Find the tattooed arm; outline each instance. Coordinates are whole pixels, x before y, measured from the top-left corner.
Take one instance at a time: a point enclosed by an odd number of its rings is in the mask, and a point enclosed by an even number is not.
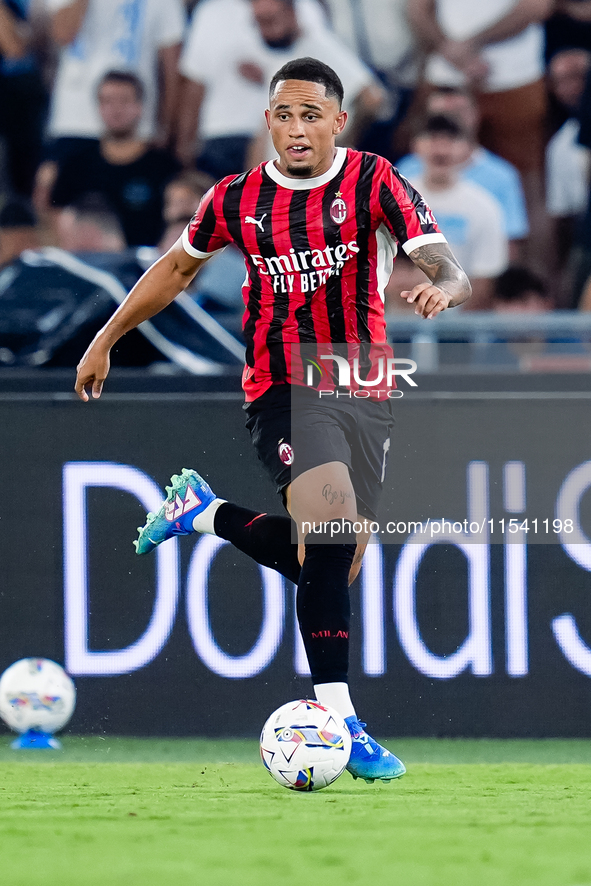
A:
[[[447,243],[432,243],[413,250],[409,255],[415,266],[422,270],[432,283],[420,283],[410,291],[402,291],[400,296],[410,303],[415,303],[415,312],[427,319],[431,319],[447,308],[457,306],[465,302],[471,296],[471,286],[467,276],[457,261]]]

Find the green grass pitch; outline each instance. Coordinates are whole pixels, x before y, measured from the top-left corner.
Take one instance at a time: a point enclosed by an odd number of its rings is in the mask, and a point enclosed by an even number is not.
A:
[[[346,773],[329,789],[313,794],[297,794],[276,785],[257,760],[257,743],[233,741],[65,738],[63,752],[10,752],[7,734],[0,737],[0,881],[3,886],[230,886],[307,886],[311,884],[399,886],[591,886],[591,741],[465,741],[401,739],[387,744],[407,762],[408,772],[402,780],[385,785],[356,782]]]

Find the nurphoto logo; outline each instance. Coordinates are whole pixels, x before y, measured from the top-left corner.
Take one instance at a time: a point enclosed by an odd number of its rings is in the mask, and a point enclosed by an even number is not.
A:
[[[399,399],[405,394],[396,384],[396,379],[401,377],[410,387],[418,387],[412,376],[417,371],[417,363],[412,359],[381,356],[377,359],[370,361],[369,372],[361,372],[359,357],[350,358],[332,353],[320,355],[315,359],[307,358],[305,381],[306,386],[317,389],[319,397],[353,397],[357,399],[367,399],[371,397],[378,399]],[[322,383],[328,385],[323,388]]]

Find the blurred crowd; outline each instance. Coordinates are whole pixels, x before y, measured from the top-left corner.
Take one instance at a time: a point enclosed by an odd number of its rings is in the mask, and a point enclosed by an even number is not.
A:
[[[116,253],[148,246],[155,257],[175,242],[207,189],[222,176],[238,173],[274,155],[263,118],[270,76],[290,58],[314,56],[333,66],[343,81],[350,119],[342,144],[386,155],[426,198],[451,246],[473,282],[470,310],[537,311],[591,307],[591,221],[589,170],[591,143],[591,0],[195,0],[0,0],[0,268],[26,250],[55,245],[74,254]],[[240,300],[241,259],[228,250],[212,263],[203,303],[226,308]],[[424,277],[402,254],[387,290],[389,310],[408,308],[397,295]]]

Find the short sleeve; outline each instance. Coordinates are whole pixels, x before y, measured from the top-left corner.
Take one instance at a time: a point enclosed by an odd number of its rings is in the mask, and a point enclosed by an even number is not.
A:
[[[219,194],[219,185],[216,185],[205,194],[193,218],[181,236],[181,240],[183,247],[188,254],[196,258],[207,258],[224,248],[231,240],[221,212],[221,194]]]
[[[58,173],[51,194],[51,204],[56,207],[62,207],[72,204],[84,193],[95,193],[100,191],[96,178],[95,148],[92,146],[73,153],[58,166]]]
[[[509,261],[508,243],[504,228],[501,208],[497,201],[485,191],[479,200],[473,204],[474,211],[474,227],[470,247],[470,276],[474,278],[492,278],[497,276],[506,269]]]
[[[220,24],[215,6],[212,9],[210,4],[197,4],[192,17],[179,62],[180,73],[185,77],[196,82],[208,82],[215,71],[219,62],[220,48],[219,42]]]
[[[587,149],[577,144],[578,124],[574,121],[568,121],[549,142],[546,151],[546,204],[549,215],[556,217],[574,215],[584,212],[586,206],[588,193],[587,178]]]
[[[51,14],[52,14],[74,4],[75,0],[45,0],[45,10]]]
[[[529,232],[529,225],[525,200],[520,177],[518,171],[507,164],[505,186],[501,195],[493,194],[499,201],[503,210],[505,232],[509,239],[520,239],[526,237]]]
[[[528,235],[529,227],[525,201],[519,174],[515,167],[502,158],[479,147],[473,155],[472,162],[465,168],[461,178],[466,181],[472,182],[482,187],[498,201],[503,211],[504,229],[509,239],[520,239]]]
[[[161,5],[159,20],[158,39],[158,47],[164,47],[171,46],[182,42],[184,35],[186,24],[186,18],[184,6],[181,0],[165,0]]]
[[[378,192],[378,216],[386,225],[407,254],[420,247],[428,244],[448,242],[439,228],[430,208],[416,189],[393,167],[387,164],[377,184]]]
[[[562,174],[562,168],[556,157],[555,143],[554,145],[551,139],[546,150],[546,208],[549,215],[553,217],[559,217],[569,214],[568,200],[565,200],[564,183],[564,177]]]
[[[76,187],[77,176],[71,173],[71,170],[66,166],[59,172],[51,193],[51,205],[55,207],[63,207],[72,203],[79,195],[79,191]]]

